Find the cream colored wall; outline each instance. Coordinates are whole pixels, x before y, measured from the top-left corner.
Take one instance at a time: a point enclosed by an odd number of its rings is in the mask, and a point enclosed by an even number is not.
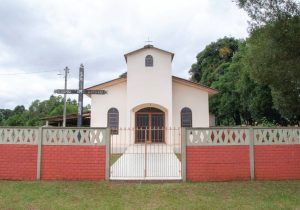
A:
[[[181,120],[180,115],[181,109],[185,107],[189,107],[192,111],[192,126],[195,127],[209,127],[209,114],[208,97],[208,93],[199,89],[180,84],[176,82],[173,82],[173,122],[175,127],[180,127],[181,125]]]
[[[122,83],[112,86],[104,88],[108,93],[104,95],[92,95],[91,98],[91,127],[107,127],[107,113],[109,109],[113,107],[118,109],[119,113],[119,127],[122,128],[126,127],[126,100],[127,96],[126,86],[126,82],[122,82]]]
[[[171,54],[165,53],[155,49],[151,48],[150,49],[146,49],[127,56],[127,71],[128,69],[127,78],[127,123],[128,127],[134,127],[134,113],[137,107],[148,106],[152,106],[156,107],[155,104],[162,106],[166,112],[166,126],[172,126],[172,120],[172,110],[172,84],[171,69],[172,67]],[[145,67],[145,57],[148,55],[153,55],[153,67]]]

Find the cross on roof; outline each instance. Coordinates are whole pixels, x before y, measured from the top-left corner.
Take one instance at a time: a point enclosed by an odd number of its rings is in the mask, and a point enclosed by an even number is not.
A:
[[[148,40],[144,41],[148,44],[149,44],[153,42],[153,40],[152,42],[148,36]]]

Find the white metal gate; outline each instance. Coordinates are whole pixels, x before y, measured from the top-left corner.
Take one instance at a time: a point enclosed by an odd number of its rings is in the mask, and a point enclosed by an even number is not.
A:
[[[119,129],[111,131],[110,144],[110,179],[113,180],[179,180],[182,178],[181,159],[182,152],[181,145],[181,132],[180,128],[144,128],[135,128]]]

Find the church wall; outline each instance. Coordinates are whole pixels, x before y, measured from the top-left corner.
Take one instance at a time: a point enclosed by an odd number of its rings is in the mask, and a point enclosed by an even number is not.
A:
[[[126,86],[126,82],[122,82],[122,83],[111,86],[103,89],[107,90],[107,94],[103,95],[92,95],[91,100],[92,105],[91,108],[91,127],[107,127],[107,113],[110,108],[117,108],[119,112],[119,127],[123,127],[122,128],[126,127],[126,100],[127,96]]]
[[[128,96],[127,103],[127,124],[131,127],[133,127],[135,122],[134,121],[133,109],[138,106],[145,104],[149,104],[150,107],[152,103],[164,107],[167,111],[166,115],[168,118],[166,121],[166,126],[172,126],[172,114],[167,114],[172,112],[172,94],[171,59],[171,55],[151,48],[150,49],[146,49],[128,56],[127,59],[127,66],[128,70],[127,83]],[[148,55],[153,55],[153,67],[145,67],[145,57]]]
[[[180,127],[181,125],[181,120],[180,113],[182,108],[187,107],[191,109],[192,111],[192,126],[195,127],[209,127],[209,114],[208,97],[208,93],[199,89],[198,89],[184,85],[174,82],[173,83],[173,118],[174,126],[176,127]]]

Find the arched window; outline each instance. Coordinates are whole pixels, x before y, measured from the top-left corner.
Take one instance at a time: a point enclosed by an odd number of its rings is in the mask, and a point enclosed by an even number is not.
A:
[[[153,56],[149,55],[148,54],[145,58],[145,66],[148,67],[153,67]]]
[[[115,108],[110,108],[108,111],[107,120],[107,124],[108,128],[112,129],[111,130],[111,134],[118,134],[119,122],[119,113],[117,109]]]
[[[192,127],[192,112],[190,108],[186,107],[184,107],[181,111],[181,127]]]

